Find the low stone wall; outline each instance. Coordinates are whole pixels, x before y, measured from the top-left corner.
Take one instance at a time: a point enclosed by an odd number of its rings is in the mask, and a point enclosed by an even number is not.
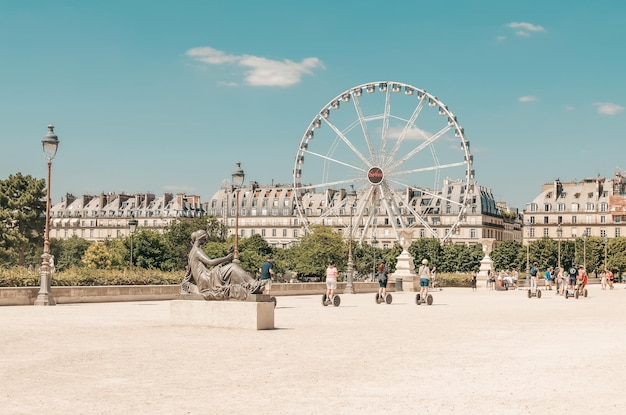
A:
[[[51,293],[57,304],[100,302],[170,300],[177,299],[180,292],[180,285],[131,285],[127,286],[78,286],[68,287],[52,286]],[[326,283],[272,283],[271,295],[277,296],[294,295],[322,295],[326,290]],[[39,291],[39,287],[18,287],[16,288],[0,288],[0,306],[7,305],[33,305]],[[356,293],[377,292],[379,283],[374,282],[356,282],[353,287]],[[340,282],[336,293],[342,294],[346,284]],[[387,290],[393,292],[395,288],[390,282]]]

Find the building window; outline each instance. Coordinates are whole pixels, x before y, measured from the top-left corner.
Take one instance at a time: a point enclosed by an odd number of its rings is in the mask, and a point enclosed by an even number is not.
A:
[[[543,236],[545,237],[549,237],[549,228],[543,228]]]
[[[576,224],[577,222],[577,218],[576,216],[572,216],[571,220],[572,224]]]
[[[572,203],[571,207],[571,211],[574,212],[578,212],[579,208],[579,204],[575,203]]]
[[[547,212],[551,211],[551,204],[547,203],[545,204],[544,205],[544,210]]]
[[[615,228],[615,237],[620,237],[620,228]]]
[[[264,227],[261,231],[261,236],[264,237],[266,236],[266,230]]]
[[[565,211],[565,204],[563,203],[559,203],[557,207],[557,209],[560,213],[561,212]]]
[[[587,203],[586,206],[586,211],[593,211],[594,209],[594,204],[592,203]]]
[[[530,228],[529,232],[529,236],[530,238],[534,238],[535,236],[535,230],[534,228]]]
[[[299,230],[295,229],[293,231],[293,236],[294,238],[298,238],[298,231]]]
[[[277,236],[277,231],[276,229],[272,229],[272,236],[275,237]]]
[[[287,229],[283,229],[282,234],[283,237],[287,237]]]
[[[420,238],[425,238],[425,229],[420,229],[419,235],[420,233]]]
[[[606,202],[602,202],[600,205],[600,211],[602,212],[606,212],[608,209],[608,204]]]
[[[472,239],[476,239],[477,237],[476,229],[475,228],[471,228],[473,229],[470,229],[470,238]]]
[[[605,229],[601,229],[600,234],[601,237],[606,237],[607,234]]]
[[[548,224],[549,222],[549,218],[548,216],[544,216],[543,221],[544,224]]]
[[[601,217],[600,215],[600,223],[606,223],[606,216],[602,215]]]

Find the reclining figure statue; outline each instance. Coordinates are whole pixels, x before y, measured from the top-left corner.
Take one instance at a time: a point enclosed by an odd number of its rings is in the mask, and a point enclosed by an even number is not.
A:
[[[233,257],[233,247],[226,257],[210,259],[202,248],[206,243],[208,238],[207,231],[199,230],[191,234],[192,246],[188,256],[188,264],[186,274],[181,285],[182,292],[189,294],[200,294],[207,300],[246,300],[249,294],[262,294],[264,287],[264,282],[255,278],[237,264],[230,262]]]

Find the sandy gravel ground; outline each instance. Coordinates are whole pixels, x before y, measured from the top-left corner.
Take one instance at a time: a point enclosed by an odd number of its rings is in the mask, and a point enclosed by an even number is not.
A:
[[[341,307],[322,307],[319,296],[279,297],[275,315],[276,330],[259,331],[170,326],[169,302],[144,302],[60,305],[53,307],[0,307],[0,414],[418,414],[623,414],[626,410],[626,289],[619,283],[614,291],[602,291],[599,285],[589,287],[589,298],[567,299],[545,290],[541,299],[527,297],[525,290],[503,292],[450,288],[434,293],[434,305],[415,305],[413,292],[394,293],[392,305],[375,304],[373,294],[342,295]]]

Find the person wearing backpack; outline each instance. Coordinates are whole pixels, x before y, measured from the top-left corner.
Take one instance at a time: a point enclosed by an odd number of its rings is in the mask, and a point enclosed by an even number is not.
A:
[[[539,272],[538,266],[538,262],[534,262],[532,267],[530,269],[530,286],[531,290],[536,290],[537,288],[537,276]]]

